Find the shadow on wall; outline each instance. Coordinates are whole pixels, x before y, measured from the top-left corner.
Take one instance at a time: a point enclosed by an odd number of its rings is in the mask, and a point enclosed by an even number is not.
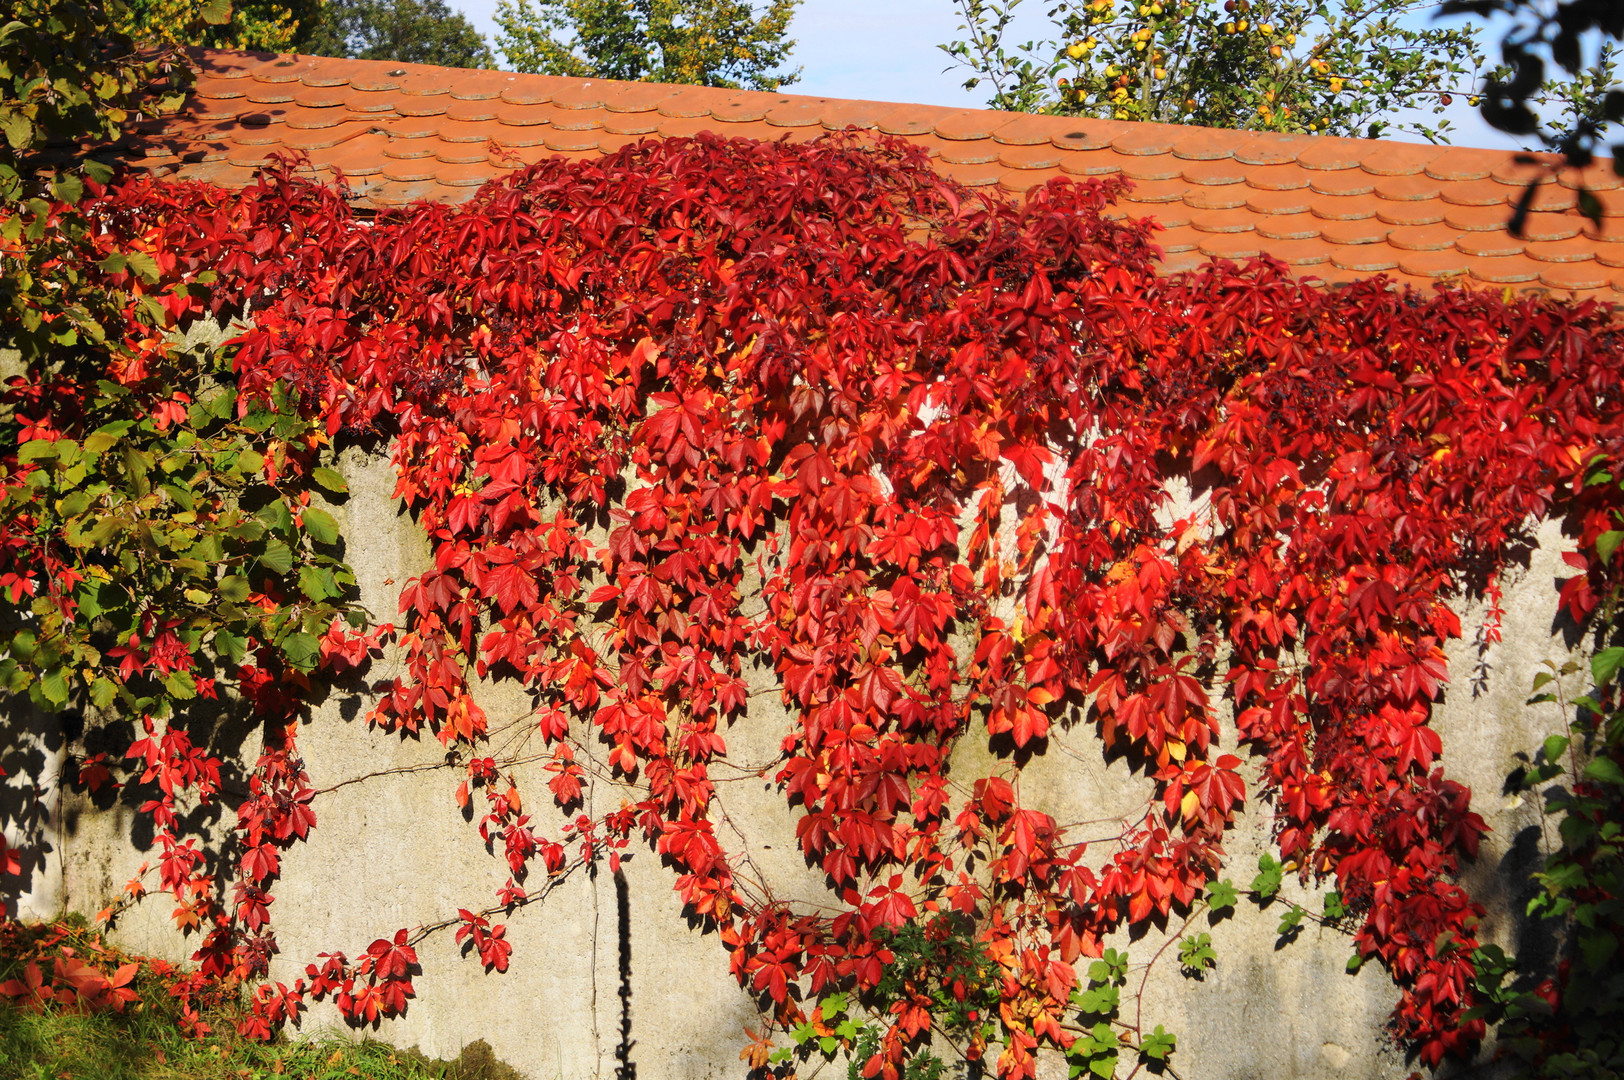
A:
[[[140,772],[123,759],[132,738],[132,726],[121,719],[106,723],[73,708],[56,714],[44,714],[23,696],[13,695],[0,702],[0,827],[20,860],[20,877],[0,884],[0,915],[49,917],[71,908],[93,908],[114,900],[123,884],[111,881],[63,879],[69,851],[90,816],[98,820],[101,834],[124,833],[133,852],[149,852],[155,841],[152,818],[138,811],[153,795],[154,785],[140,783]],[[191,805],[176,817],[176,834],[201,837],[212,864],[233,855],[234,808],[248,795],[249,772],[263,742],[263,725],[244,705],[193,711],[175,720],[195,742],[220,756],[221,797],[202,805]],[[95,772],[80,765],[99,760],[126,781],[84,782]]]
[[[620,1031],[615,1053],[617,1080],[636,1080],[636,1064],[630,1058],[635,1041],[631,1036],[631,955],[629,893],[627,880],[622,870],[618,868],[613,873],[617,908],[619,994],[621,1005]]]
[[[40,713],[25,699],[12,698],[0,714],[0,806],[0,828],[20,864],[20,879],[0,884],[0,915],[17,918],[27,883],[34,882],[36,891],[47,868],[49,855],[60,855],[54,819],[60,814],[58,777],[68,743],[84,730],[80,714],[68,712],[52,716]]]

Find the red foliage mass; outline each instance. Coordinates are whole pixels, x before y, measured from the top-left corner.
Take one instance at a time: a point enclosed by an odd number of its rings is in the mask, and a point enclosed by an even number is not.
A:
[[[376,723],[477,747],[488,724],[468,685],[470,671],[518,679],[536,695],[556,803],[576,806],[582,785],[569,740],[603,739],[615,770],[640,784],[636,805],[572,830],[588,856],[640,834],[674,865],[683,901],[720,931],[740,980],[799,1017],[793,986],[875,985],[885,955],[875,931],[944,907],[974,915],[1003,974],[1004,1076],[1030,1076],[1038,1043],[1069,1043],[1060,1022],[1078,956],[1098,955],[1103,935],[1191,903],[1222,865],[1222,839],[1248,795],[1240,759],[1220,751],[1216,694],[1228,696],[1276,813],[1279,852],[1306,876],[1333,879],[1361,923],[1356,948],[1384,964],[1403,991],[1394,1020],[1428,1064],[1472,1044],[1470,949],[1479,908],[1455,881],[1485,831],[1464,787],[1444,777],[1429,714],[1448,675],[1442,646],[1462,630],[1447,601],[1485,586],[1534,520],[1572,509],[1583,532],[1605,527],[1603,509],[1573,502],[1593,455],[1624,456],[1624,348],[1606,310],[1456,291],[1421,298],[1371,281],[1335,289],[1297,281],[1271,261],[1156,277],[1150,227],[1105,217],[1115,186],[1056,182],[1019,204],[967,194],[899,144],[755,144],[704,139],[639,144],[595,163],[540,163],[455,208],[425,205],[362,219],[334,192],[287,177],[240,193],[134,182],[101,198],[113,235],[149,241],[171,280],[215,270],[214,313],[252,308],[254,324],[237,342],[241,387],[259,395],[285,379],[330,428],[394,433],[399,492],[432,538],[436,565],[401,592],[406,670],[374,711]],[[729,860],[715,828],[713,765],[746,710],[746,666],[769,657],[792,715],[777,780],[801,812],[799,844],[846,900],[844,914],[797,912],[772,901]],[[1157,788],[1143,815],[1096,857],[1001,776],[949,783],[949,752],[979,719],[1006,755],[1035,754],[1086,698],[1104,743],[1143,764]],[[244,889],[224,929],[261,929],[280,848],[309,828],[308,785],[289,748],[270,749],[242,812]],[[363,1021],[404,1008],[414,958],[404,933],[260,996],[267,1029],[328,992]],[[509,903],[536,857],[553,873],[566,862],[487,759],[474,758],[468,779],[490,802],[479,828],[510,863]],[[488,968],[506,969],[504,929],[464,910],[459,933]],[[1581,618],[1595,595],[1579,576],[1562,599]],[[153,764],[186,757],[147,738],[138,748]],[[1170,498],[1169,474],[1191,478],[1191,504]]]

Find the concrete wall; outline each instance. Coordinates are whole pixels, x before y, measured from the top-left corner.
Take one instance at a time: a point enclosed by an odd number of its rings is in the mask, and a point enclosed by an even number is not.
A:
[[[314,709],[299,738],[318,795],[318,825],[308,842],[289,850],[271,911],[281,950],[272,975],[289,983],[318,952],[341,949],[354,956],[380,933],[437,921],[489,902],[508,874],[500,855],[488,854],[452,799],[461,771],[432,737],[414,741],[367,730],[365,690],[335,695]],[[1381,969],[1345,975],[1349,939],[1308,925],[1290,945],[1275,938],[1280,907],[1260,912],[1244,902],[1236,917],[1209,928],[1219,955],[1217,969],[1198,982],[1182,976],[1170,951],[1152,970],[1141,1003],[1147,1027],[1162,1023],[1180,1038],[1174,1066],[1185,1080],[1404,1077],[1415,1067],[1385,1042],[1382,1028],[1397,993]],[[444,1058],[483,1038],[501,1058],[535,1080],[614,1076],[621,1021],[621,921],[613,879],[576,870],[555,883],[544,899],[507,918],[514,964],[507,974],[487,974],[442,931],[419,945],[422,972],[407,1015],[382,1025],[377,1036]],[[1547,524],[1525,566],[1507,581],[1505,643],[1480,653],[1466,640],[1450,653],[1456,680],[1437,716],[1447,771],[1474,788],[1477,808],[1494,830],[1469,884],[1492,908],[1485,936],[1514,947],[1526,873],[1540,846],[1536,810],[1500,794],[1514,755],[1560,727],[1555,710],[1523,705],[1539,661],[1567,651],[1553,629],[1561,536]],[[744,1075],[738,1052],[758,1014],[731,977],[721,944],[686,925],[668,871],[643,850],[626,867],[632,1059],[642,1080],[679,1080]],[[0,818],[30,858],[28,890],[5,900],[10,911],[46,917],[66,908],[91,914],[110,901],[146,857],[144,834],[129,802],[64,795],[54,787],[54,771],[75,732],[35,716],[27,736],[8,749]],[[723,840],[780,896],[813,902],[824,892],[798,855],[791,810],[752,766],[772,763],[782,731],[773,694],[763,694],[751,724],[728,731],[730,760],[748,765],[735,773],[719,767]],[[340,463],[354,493],[338,510],[364,603],[380,618],[392,618],[400,586],[429,563],[426,540],[392,500],[393,472],[386,458],[348,450]],[[1142,805],[1148,783],[1121,763],[1106,764],[1091,729],[1080,724],[1062,732],[1024,774],[1023,793],[1063,823],[1113,816]],[[191,949],[170,928],[166,898],[154,896],[125,916],[117,935],[127,947],[180,958]],[[1244,885],[1268,842],[1268,818],[1253,806],[1231,838],[1229,876]],[[494,687],[484,700],[494,727],[528,713],[522,698]],[[250,763],[258,748],[258,731],[223,721],[221,739]],[[589,790],[589,814],[619,806],[622,792],[602,778]],[[958,750],[960,769],[989,763],[985,740],[970,735]],[[1166,942],[1154,935],[1116,943],[1144,962]],[[306,1031],[336,1023],[336,1013],[319,1006],[306,1019]],[[538,763],[519,770],[537,793],[546,777]],[[1043,1064],[1045,1079],[1066,1075],[1057,1057]],[[395,674],[388,657],[369,674],[376,681]],[[557,836],[549,808],[528,808]],[[1318,903],[1288,883],[1288,893],[1318,911]],[[1478,1068],[1449,1066],[1446,1075],[1477,1075]],[[1469,634],[1482,612],[1463,611]],[[757,686],[771,686],[771,671],[757,671]]]

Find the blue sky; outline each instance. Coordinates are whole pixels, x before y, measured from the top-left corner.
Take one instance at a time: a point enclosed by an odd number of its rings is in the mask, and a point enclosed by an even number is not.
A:
[[[810,95],[983,108],[986,92],[963,90],[964,72],[943,72],[950,59],[936,46],[956,39],[960,20],[953,0],[802,0],[790,31],[797,44],[790,64],[802,67],[802,79],[789,90]],[[1516,145],[1485,126],[1463,99],[1457,99],[1451,119],[1457,130],[1450,141],[1458,145],[1496,147]],[[497,33],[493,18],[497,0],[449,0],[451,7],[461,8],[493,44]],[[1009,35],[1009,41],[1024,41],[1045,31],[1044,0],[1026,0],[1025,24],[1027,32]]]

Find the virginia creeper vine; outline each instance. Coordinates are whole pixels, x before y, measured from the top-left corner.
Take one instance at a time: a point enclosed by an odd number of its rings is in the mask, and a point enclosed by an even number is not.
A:
[[[861,1073],[895,1080],[933,1029],[973,1058],[996,1042],[1000,1076],[1032,1077],[1038,1048],[1164,1059],[1172,1039],[1113,1025],[1117,955],[1105,938],[1213,902],[1227,832],[1248,797],[1272,802],[1279,857],[1305,880],[1334,882],[1362,960],[1382,964],[1400,988],[1394,1027],[1428,1065],[1472,1048],[1477,905],[1455,880],[1485,830],[1465,788],[1444,776],[1430,714],[1449,678],[1443,645],[1463,632],[1449,601],[1482,592],[1538,519],[1568,512],[1594,456],[1624,454],[1624,342],[1605,308],[1447,290],[1423,298],[1371,281],[1332,290],[1266,260],[1158,278],[1152,227],[1105,216],[1115,185],[1055,183],[1019,203],[966,192],[901,143],[752,144],[703,138],[639,144],[595,163],[539,163],[457,207],[424,205],[367,217],[287,169],[242,193],[137,180],[91,194],[107,249],[151,251],[151,274],[101,270],[155,303],[130,309],[130,359],[104,371],[30,367],[12,381],[0,564],[12,644],[5,677],[49,706],[88,701],[142,725],[131,747],[162,825],[178,789],[216,798],[219,761],[187,737],[177,673],[222,679],[273,717],[228,859],[163,832],[162,885],[181,900],[176,922],[203,935],[196,979],[258,983],[253,1031],[265,1035],[328,995],[360,1023],[407,1008],[417,939],[404,927],[350,957],[324,953],[294,985],[266,984],[279,853],[316,823],[281,672],[358,666],[395,631],[349,632],[348,571],[324,550],[318,456],[332,439],[390,438],[401,498],[431,539],[435,565],[402,588],[398,645],[405,672],[374,705],[375,725],[434,735],[465,762],[457,797],[512,875],[498,896],[460,911],[457,937],[492,972],[518,962],[493,918],[570,865],[650,844],[777,1028],[861,1049]],[[834,913],[778,901],[725,847],[715,778],[759,667],[769,670],[791,719],[770,775],[800,812],[796,839],[831,891]],[[1113,841],[1089,843],[1019,796],[1019,767],[1061,727],[1083,724],[1152,781],[1155,796]],[[190,486],[144,504],[66,503],[77,462],[126,474],[177,424]],[[491,724],[473,688],[487,678],[523,685],[547,760],[546,795],[531,792],[489,750]],[[181,401],[172,333],[204,317],[249,319]],[[109,608],[91,570],[140,544],[166,513],[153,581]],[[1622,559],[1589,543],[1561,600],[1581,620]],[[580,813],[589,747],[637,797],[598,820]],[[241,587],[176,544],[206,519],[251,569]],[[952,751],[966,738],[989,743],[1004,763],[990,775],[959,775]],[[858,1000],[879,1009],[877,1028],[839,1027]],[[140,620],[185,601],[197,608],[175,627]],[[537,816],[544,800],[575,817],[550,836]],[[109,467],[103,456],[134,432],[146,441]],[[223,467],[265,489],[246,505]],[[746,1059],[769,1066],[767,1034]],[[1221,746],[1226,713],[1242,746]],[[122,652],[95,643],[114,625]],[[1241,751],[1261,776],[1249,792]]]

